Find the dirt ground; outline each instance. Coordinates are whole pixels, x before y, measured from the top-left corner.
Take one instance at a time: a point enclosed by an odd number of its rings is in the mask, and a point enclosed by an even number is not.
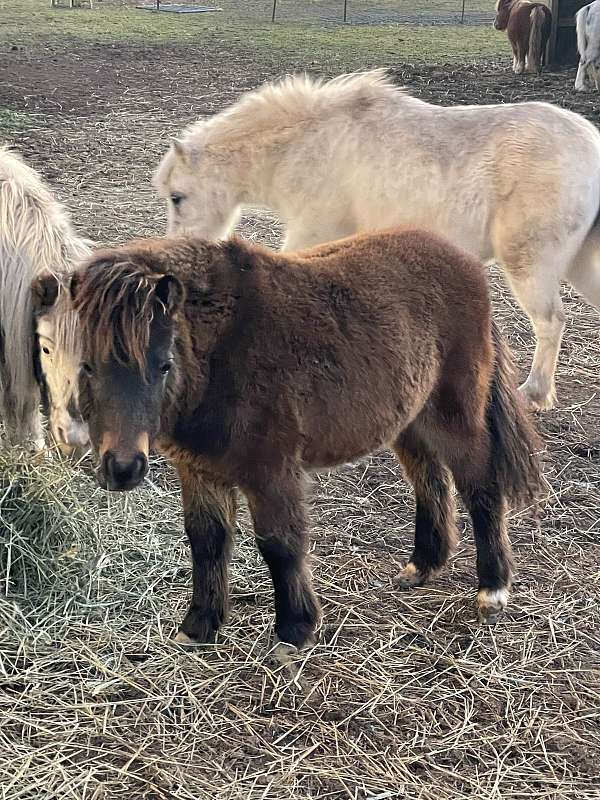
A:
[[[159,467],[154,485],[123,501],[107,500],[82,478],[69,502],[100,520],[91,532],[89,561],[82,560],[77,592],[56,600],[51,624],[44,619],[43,579],[27,587],[5,581],[4,602],[18,609],[1,630],[0,695],[0,798],[200,798],[283,800],[287,798],[549,798],[597,799],[600,756],[600,351],[598,314],[566,288],[567,329],[558,374],[559,408],[538,416],[550,489],[539,526],[528,512],[514,516],[511,533],[519,573],[508,614],[493,630],[476,625],[474,552],[469,532],[445,573],[431,586],[404,594],[393,587],[392,577],[411,550],[412,497],[391,457],[386,453],[316,479],[313,512],[313,570],[326,617],[319,646],[295,660],[295,670],[273,665],[268,656],[271,616],[270,586],[245,524],[235,560],[232,619],[217,645],[186,654],[169,643],[188,597],[190,575],[174,483]],[[300,67],[335,75],[338,63],[274,63],[215,42],[209,47],[63,44],[0,51],[0,105],[27,114],[28,126],[10,132],[10,139],[48,179],[71,210],[78,229],[97,241],[112,242],[164,232],[163,210],[153,194],[149,179],[172,134],[199,116],[214,113],[263,80]],[[516,79],[502,62],[474,66],[396,66],[394,76],[421,98],[444,104],[549,99],[599,122],[599,97],[573,94],[574,71]],[[491,273],[497,315],[525,374],[532,355],[532,332],[495,271]],[[274,245],[281,232],[272,216],[247,214],[241,232]]]

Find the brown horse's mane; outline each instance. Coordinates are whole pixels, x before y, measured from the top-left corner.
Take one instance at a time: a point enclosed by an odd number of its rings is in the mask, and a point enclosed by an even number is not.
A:
[[[155,292],[157,280],[162,275],[131,261],[115,261],[111,258],[96,257],[83,273],[75,275],[74,307],[78,313],[82,339],[90,345],[90,357],[104,363],[112,356],[123,365],[135,362],[141,371],[145,371],[151,324],[157,307],[164,307]]]

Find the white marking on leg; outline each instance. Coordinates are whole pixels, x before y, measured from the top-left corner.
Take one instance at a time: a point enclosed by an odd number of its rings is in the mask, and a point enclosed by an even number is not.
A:
[[[476,602],[479,621],[483,624],[495,624],[507,605],[509,593],[508,588],[503,588],[494,590],[484,589],[480,589],[477,595]]]
[[[509,592],[507,588],[493,590],[485,589],[478,590],[477,599],[477,605],[481,608],[488,608],[502,610],[507,607]]]

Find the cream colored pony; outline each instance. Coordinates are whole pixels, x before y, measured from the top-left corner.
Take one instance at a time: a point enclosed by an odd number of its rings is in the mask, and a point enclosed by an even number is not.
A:
[[[35,372],[47,394],[50,428],[59,446],[67,451],[87,443],[87,429],[78,412],[77,378],[79,360],[76,319],[68,304],[68,293],[63,291],[54,303],[46,302],[41,284],[35,286],[32,295],[32,281],[46,271],[57,276],[72,271],[78,261],[88,255],[89,249],[86,242],[75,234],[65,210],[54,198],[37,173],[7,148],[0,148],[0,411],[9,441],[31,441],[38,447],[43,447],[43,433],[40,412],[40,391]]]
[[[582,8],[575,14],[576,22],[577,45],[579,56],[579,64],[575,82],[575,91],[586,91],[591,89],[600,90],[600,0],[596,0]]]
[[[406,223],[434,230],[475,255],[501,263],[514,294],[531,319],[538,340],[531,371],[521,391],[538,407],[550,408],[555,400],[554,373],[565,322],[559,284],[564,279],[600,308],[600,271],[596,221],[600,207],[600,135],[594,126],[576,114],[545,103],[440,107],[419,100],[396,88],[381,70],[345,76],[324,83],[305,77],[291,77],[249,93],[228,110],[188,128],[161,161],[154,183],[167,204],[169,233],[190,232],[206,237],[225,237],[237,222],[243,205],[261,205],[277,212],[287,227],[284,250],[296,250],[361,231]]]

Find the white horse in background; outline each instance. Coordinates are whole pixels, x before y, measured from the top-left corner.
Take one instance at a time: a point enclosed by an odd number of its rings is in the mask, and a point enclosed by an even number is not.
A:
[[[600,90],[600,0],[596,0],[580,9],[576,14],[577,45],[580,58],[575,84],[575,90],[580,91],[585,91],[592,88]]]
[[[90,254],[88,243],[75,234],[67,214],[35,171],[7,148],[0,148],[0,411],[9,441],[29,441],[41,448],[44,442],[40,410],[41,386],[46,397],[51,431],[59,446],[67,452],[88,442],[87,428],[81,418],[78,408],[77,379],[80,362],[75,313],[70,310],[68,292],[63,290],[60,298],[45,298],[42,275],[47,272],[57,276],[72,272],[78,261]]]
[[[189,127],[165,155],[154,177],[155,185],[167,204],[169,234],[188,232],[209,238],[225,237],[238,221],[243,205],[261,205],[276,212],[287,227],[284,250],[296,250],[358,232],[404,223],[432,229],[485,260],[496,260],[503,268],[514,294],[531,319],[538,340],[530,374],[521,390],[538,408],[550,408],[555,400],[554,373],[565,322],[559,284],[566,279],[594,305],[600,308],[600,267],[597,260],[597,219],[600,206],[600,134],[593,125],[577,114],[540,102],[504,105],[440,107],[419,100],[393,85],[382,70],[339,77],[326,83],[306,76],[291,77],[248,93],[229,109]]]

